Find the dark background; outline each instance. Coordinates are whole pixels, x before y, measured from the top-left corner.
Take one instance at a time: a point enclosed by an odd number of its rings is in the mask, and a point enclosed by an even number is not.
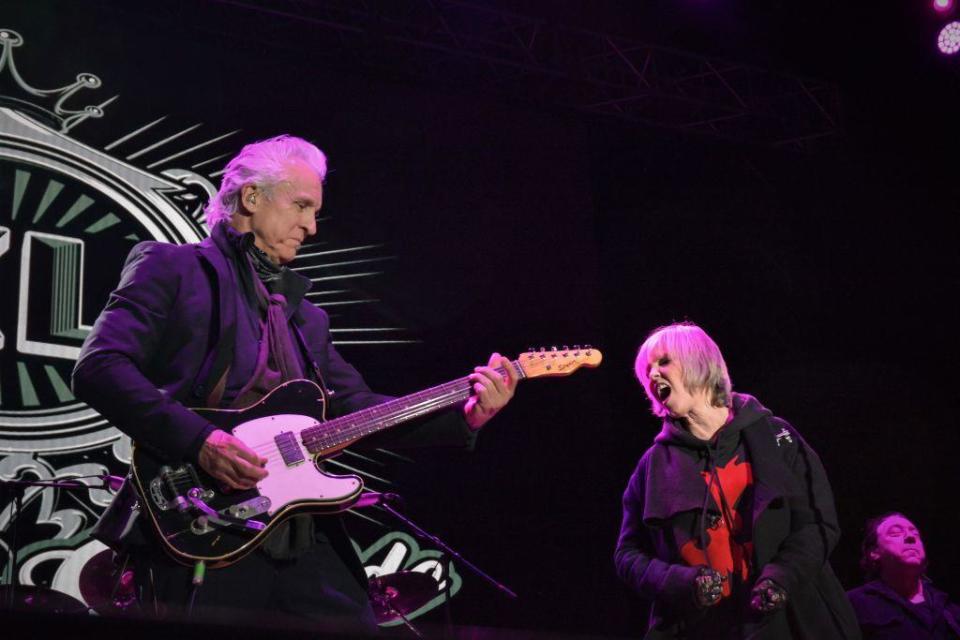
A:
[[[383,242],[395,257],[383,276],[349,285],[381,300],[375,319],[408,327],[420,344],[342,348],[377,390],[400,394],[458,376],[496,349],[513,356],[532,345],[590,343],[604,350],[604,366],[563,380],[524,382],[515,400],[486,430],[474,454],[417,453],[417,463],[389,468],[415,517],[521,595],[511,603],[470,575],[453,605],[457,623],[629,635],[642,623],[636,599],[615,579],[611,557],[619,524],[621,491],[637,459],[659,428],[631,374],[634,350],[653,327],[682,318],[699,322],[722,346],[737,390],[748,392],[795,425],[820,454],[831,477],[845,534],[832,560],[845,587],[858,585],[858,547],[864,518],[889,510],[903,510],[923,531],[935,583],[958,598],[955,489],[957,477],[957,253],[955,237],[958,64],[935,52],[935,34],[944,21],[926,1],[870,4],[717,1],[647,2],[491,2],[489,6],[837,82],[840,89],[843,133],[829,145],[800,152],[691,136],[611,121],[544,104],[373,68],[347,55],[335,60],[311,57],[312,44],[326,32],[271,27],[275,43],[244,36],[266,26],[240,10],[231,19],[220,2],[127,3],[46,1],[3,4],[0,22],[28,40],[17,56],[21,72],[44,87],[67,82],[79,71],[95,71],[103,81],[102,95],[120,94],[104,119],[81,124],[72,135],[98,148],[165,113],[170,132],[201,121],[210,133],[243,130],[220,150],[235,151],[240,143],[288,131],[312,140],[328,153],[331,165],[321,235],[333,245]],[[120,265],[99,265],[108,280]]]

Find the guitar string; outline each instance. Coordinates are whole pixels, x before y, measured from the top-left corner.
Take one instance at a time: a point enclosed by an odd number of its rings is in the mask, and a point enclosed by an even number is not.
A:
[[[331,433],[315,433],[310,437],[302,439],[307,451],[314,453],[355,441],[384,429],[394,426],[411,418],[426,414],[454,403],[460,399],[455,397],[450,401],[438,400],[426,405],[374,420],[347,425],[343,430]]]
[[[307,427],[299,432],[301,443],[310,452],[310,445],[321,444],[320,450],[350,442],[416,417],[427,414],[465,399],[469,397],[472,386],[469,375],[410,395],[383,403],[313,427]],[[257,452],[266,452],[267,462],[282,460],[286,462],[277,443],[267,441],[249,447]],[[509,364],[514,367],[521,376],[525,377],[518,361],[513,361]],[[412,406],[403,405],[424,396],[428,398]],[[497,367],[495,371],[502,374],[506,372],[503,367]],[[399,411],[390,405],[401,404]],[[332,433],[339,438],[331,441]],[[343,422],[342,426],[337,427],[337,422]]]
[[[304,441],[303,446],[312,454],[311,445],[321,444],[320,451],[357,440],[369,434],[390,427],[414,417],[430,413],[438,409],[455,403],[469,396],[470,385],[465,388],[446,389],[444,395],[431,398],[429,402],[419,404],[413,407],[405,407],[397,413],[377,416],[367,416],[369,420],[354,423],[348,422],[335,433],[336,439],[330,440],[332,434],[326,430],[316,434],[310,442]],[[267,441],[250,447],[257,454],[267,459],[267,465],[273,465],[279,463],[285,466],[289,466],[277,443]],[[364,431],[370,427],[374,428],[369,431]],[[304,429],[300,434],[302,440]],[[307,429],[315,429],[318,427],[311,427]],[[193,481],[185,479],[188,483]],[[295,462],[301,463],[302,459]]]
[[[320,450],[326,449],[356,440],[366,435],[365,430],[376,423],[370,420],[368,423],[348,424],[336,432],[325,432],[317,434],[308,442],[303,443],[309,453],[311,445],[321,444]],[[460,400],[461,392],[457,390],[453,393],[448,393],[446,397],[435,398],[428,404],[424,404],[387,416],[385,420],[382,416],[378,420],[381,424],[371,432],[378,431],[413,417],[427,413]],[[250,447],[257,453],[268,459],[268,463],[281,461],[286,464],[283,453],[277,444],[268,441]]]
[[[415,417],[420,414],[428,413],[436,408],[458,401],[462,391],[458,389],[443,396],[432,399],[429,403],[421,403],[414,407],[405,408],[394,414],[383,412],[387,415],[369,416],[364,422],[354,422],[356,414],[349,414],[354,420],[347,421],[337,429],[324,428],[329,422],[302,430],[299,435],[305,441],[304,430],[321,428],[319,432],[314,432],[312,440],[327,440],[339,436],[345,436],[346,440],[341,439],[337,444],[367,435],[364,431],[368,426],[373,426],[380,423],[384,429],[394,424],[387,424],[393,421],[403,421],[410,417]],[[267,441],[248,446],[256,452],[279,452],[279,445],[274,442]],[[328,446],[335,444],[331,442]],[[381,407],[384,405],[375,405]]]
[[[318,433],[329,432],[329,425],[342,421],[346,422],[347,430],[355,425],[350,422],[370,419],[379,420],[397,410],[395,405],[399,405],[399,411],[404,412],[409,408],[404,406],[415,400],[419,400],[418,407],[422,404],[432,402],[434,398],[440,398],[447,397],[452,392],[470,391],[472,385],[468,376],[467,376],[403,397],[380,404],[311,428],[305,429],[301,436],[310,437],[311,433],[303,433],[314,429]],[[503,367],[499,367],[494,370],[501,374],[507,373]],[[519,372],[519,362],[515,361],[511,363]]]
[[[467,376],[409,396],[368,408],[332,421],[303,429],[299,433],[302,446],[310,453],[310,445],[321,444],[320,450],[357,440],[366,436],[467,399],[471,394],[473,384]],[[286,465],[286,461],[278,443],[266,441],[249,447],[266,458],[268,464],[280,462]],[[169,479],[176,489],[195,485],[191,477],[177,477]],[[409,406],[411,400],[417,400],[423,396],[427,398]],[[335,435],[339,440],[330,441],[331,435]],[[501,374],[505,372],[502,367],[495,370]],[[390,405],[401,404],[398,410]],[[511,365],[516,367],[519,363],[515,361]],[[340,427],[336,426],[337,422],[343,423]]]
[[[418,411],[436,406],[438,400],[444,402],[449,399],[451,393],[458,395],[463,392],[469,393],[471,386],[469,375],[416,393],[367,408],[340,418],[300,430],[301,439],[310,438],[312,430],[318,437],[330,434],[331,429],[337,430],[337,422],[345,422],[341,430],[352,436],[367,435],[362,431],[367,422],[378,422],[384,419],[390,420],[414,410]],[[426,400],[422,400],[413,407],[406,407],[402,405],[426,396]],[[397,417],[390,414],[396,410],[392,405],[401,404]],[[518,361],[514,361],[510,364],[522,374]],[[503,367],[499,367],[494,370],[501,374],[507,373]],[[271,447],[275,445],[268,442],[261,446]],[[429,397],[440,392],[433,398]]]
[[[365,418],[361,424],[382,422],[385,416],[387,420],[394,419],[394,415],[381,411],[376,412],[384,415],[358,415],[360,412],[332,421],[303,429],[299,433],[301,440],[314,439],[324,439],[353,433],[358,425],[357,418]],[[280,447],[276,442],[262,441],[261,443],[249,446],[255,450],[263,450]],[[396,415],[401,415],[409,410],[405,409]],[[417,410],[421,409],[424,405],[416,406]],[[371,413],[367,411],[363,413]]]
[[[456,382],[464,383],[456,388],[446,388],[443,394],[429,398],[413,406],[406,406],[390,411],[390,402],[375,406],[366,411],[368,415],[360,416],[360,412],[343,417],[344,423],[343,428],[335,430],[336,436],[345,436],[350,439],[363,436],[368,434],[367,430],[378,423],[382,424],[382,428],[387,428],[389,422],[425,414],[445,405],[459,401],[465,392],[469,396],[469,385],[466,378]],[[329,437],[332,431],[321,426],[310,428],[310,433],[301,432],[301,437],[304,441],[321,439],[325,436]]]
[[[441,384],[423,391],[377,405],[340,418],[303,429],[299,433],[301,444],[312,454],[311,447],[320,444],[320,451],[354,441],[376,432],[453,404],[469,397],[473,385],[468,375],[456,380]],[[259,455],[268,458],[268,463],[280,461],[287,464],[278,443],[266,441],[250,446]],[[424,396],[428,396],[413,406],[402,406]],[[518,360],[510,363],[522,375]],[[502,366],[495,369],[500,375],[506,372]],[[390,405],[400,404],[399,410]],[[337,426],[337,422],[342,422],[342,426]]]

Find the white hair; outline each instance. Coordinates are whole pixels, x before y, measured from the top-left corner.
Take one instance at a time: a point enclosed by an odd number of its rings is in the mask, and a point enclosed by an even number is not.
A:
[[[230,220],[240,209],[241,192],[244,186],[252,184],[267,191],[282,180],[289,164],[293,161],[299,160],[304,162],[316,172],[322,183],[327,173],[327,160],[325,154],[313,144],[295,136],[282,135],[246,145],[226,166],[218,193],[211,199],[205,208],[206,222],[211,229],[218,223]]]
[[[663,353],[681,365],[683,384],[691,391],[707,390],[712,404],[719,407],[723,406],[730,407],[732,402],[732,385],[726,364],[718,346],[699,326],[689,322],[683,322],[660,327],[651,332],[638,351],[635,363],[635,373],[650,400],[654,415],[664,417],[670,412],[659,402],[650,386],[649,365],[651,355],[658,356]]]

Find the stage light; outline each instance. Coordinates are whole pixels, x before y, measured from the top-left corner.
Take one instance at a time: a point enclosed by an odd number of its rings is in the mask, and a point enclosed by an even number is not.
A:
[[[943,12],[949,11],[953,6],[953,0],[934,0],[933,3],[934,8],[938,11]]]
[[[940,51],[945,54],[950,55],[957,53],[960,49],[960,22],[954,21],[945,25],[939,34],[937,43]]]

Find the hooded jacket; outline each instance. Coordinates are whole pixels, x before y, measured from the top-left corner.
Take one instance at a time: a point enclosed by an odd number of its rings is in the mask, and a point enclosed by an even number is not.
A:
[[[647,638],[856,638],[860,637],[854,614],[827,560],[840,535],[831,488],[819,458],[789,423],[777,417],[750,395],[733,394],[734,418],[710,441],[701,441],[669,419],[639,462],[623,495],[623,520],[614,558],[618,575],[641,597],[652,602]],[[681,551],[686,543],[702,541],[722,508],[708,491],[710,476],[729,464],[749,463],[751,481],[738,503],[729,504],[742,518],[750,574],[718,606],[700,609],[694,601],[694,580],[699,568],[684,561]],[[786,607],[771,614],[756,614],[748,606],[750,588],[762,578],[770,578],[788,592]]]

